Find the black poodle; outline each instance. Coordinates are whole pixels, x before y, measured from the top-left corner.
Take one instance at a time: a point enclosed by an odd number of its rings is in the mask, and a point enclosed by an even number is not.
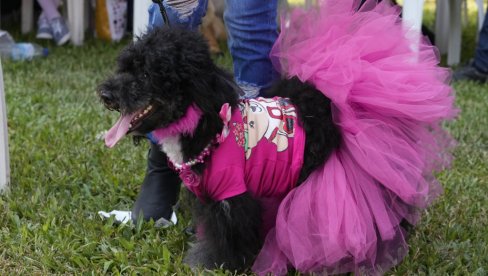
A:
[[[173,127],[183,121],[189,125],[178,128],[183,129],[171,143],[161,143],[161,150],[165,151],[178,172],[190,172],[200,180],[203,188],[195,198],[195,220],[197,231],[197,242],[188,252],[184,261],[192,267],[216,268],[221,266],[233,270],[242,270],[249,267],[262,246],[267,229],[264,225],[273,224],[273,217],[263,217],[261,213],[270,212],[263,203],[275,195],[263,195],[250,190],[225,198],[216,198],[210,193],[206,193],[205,187],[217,179],[203,177],[213,155],[220,147],[228,127],[222,117],[222,107],[226,106],[231,110],[237,110],[250,101],[239,100],[240,90],[233,80],[231,75],[213,64],[207,44],[199,34],[191,31],[164,28],[152,31],[125,48],[120,54],[116,72],[99,86],[98,95],[107,108],[122,113],[116,140],[129,132],[136,140],[149,135],[156,130]],[[292,189],[304,181],[311,172],[326,161],[329,155],[340,143],[340,133],[332,120],[330,100],[311,85],[300,81],[296,78],[282,79],[265,93],[281,106],[293,106],[298,122],[286,121],[288,128],[300,127],[305,135],[305,142],[302,159],[303,163],[292,183],[283,183],[287,188],[286,192],[275,196],[279,201]],[[194,125],[188,120],[189,110],[196,110],[193,114],[197,119]],[[249,122],[249,127],[255,127],[253,122]],[[255,185],[242,180],[248,186]],[[246,162],[253,161],[247,157]]]

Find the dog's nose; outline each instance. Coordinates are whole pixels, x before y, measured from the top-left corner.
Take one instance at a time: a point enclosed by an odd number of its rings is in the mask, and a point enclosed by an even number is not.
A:
[[[101,91],[100,96],[103,102],[107,103],[111,103],[113,102],[113,98],[112,94],[106,91]]]
[[[115,100],[116,100],[115,98],[110,92],[102,90],[100,93],[100,97],[105,106],[110,110],[117,110],[119,109],[119,105],[118,104]]]

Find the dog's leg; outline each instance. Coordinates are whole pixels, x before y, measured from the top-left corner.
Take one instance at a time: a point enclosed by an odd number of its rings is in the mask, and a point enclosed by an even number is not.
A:
[[[193,268],[202,267],[210,269],[222,266],[227,269],[232,270],[241,270],[251,265],[262,244],[261,231],[261,207],[259,203],[248,194],[246,193],[222,201],[214,202],[208,202],[199,206],[200,209],[197,220],[197,242],[188,252],[184,261]]]

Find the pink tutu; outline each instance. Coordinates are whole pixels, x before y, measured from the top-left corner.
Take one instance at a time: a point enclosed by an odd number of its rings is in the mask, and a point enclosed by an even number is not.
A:
[[[335,123],[341,128],[343,140],[340,148],[333,153],[327,163],[310,175],[308,179],[288,195],[280,205],[275,226],[268,235],[252,269],[259,274],[285,275],[289,267],[295,267],[299,272],[336,273],[355,272],[361,275],[382,274],[402,260],[408,249],[404,228],[399,224],[404,220],[414,225],[421,213],[442,191],[433,174],[447,167],[451,160],[450,152],[455,142],[441,128],[441,122],[456,115],[453,91],[449,85],[449,71],[438,66],[438,58],[435,48],[426,42],[421,42],[419,51],[412,50],[411,35],[402,28],[398,9],[385,1],[377,5],[374,1],[367,1],[358,12],[357,1],[350,0],[332,1],[319,2],[318,8],[306,11],[294,10],[282,20],[282,30],[271,54],[277,68],[287,77],[295,76],[312,84],[332,100]]]

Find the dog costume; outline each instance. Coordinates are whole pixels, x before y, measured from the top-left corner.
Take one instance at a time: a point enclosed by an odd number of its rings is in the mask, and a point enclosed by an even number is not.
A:
[[[236,110],[231,110],[228,105],[224,105],[221,110],[220,115],[224,123],[224,129],[217,140],[218,148],[205,150],[203,154],[195,159],[203,163],[204,156],[209,155],[203,175],[200,177],[191,171],[191,166],[173,163],[172,166],[178,171],[185,186],[201,200],[211,199],[218,201],[249,192],[255,197],[259,199],[263,209],[263,234],[267,233],[270,228],[274,226],[274,220],[279,203],[293,187],[290,183],[296,184],[302,167],[305,138],[304,132],[297,120],[297,116],[294,106],[286,99],[276,97],[272,99],[261,98],[241,100]],[[149,139],[159,144],[163,144],[166,139],[182,133],[192,133],[199,119],[198,110],[191,106],[184,117],[178,122],[165,128],[155,130],[149,134]]]
[[[357,1],[319,1],[319,8],[307,11],[295,10],[282,20],[281,33],[270,55],[284,76],[296,76],[302,81],[311,83],[332,101],[334,121],[342,130],[342,144],[321,168],[315,171],[299,186],[290,192],[280,205],[275,228],[268,233],[264,246],[255,262],[253,270],[262,276],[268,272],[284,276],[290,264],[301,272],[314,272],[343,273],[353,271],[360,274],[381,274],[399,263],[407,253],[408,247],[403,229],[400,224],[403,219],[415,225],[421,213],[442,191],[433,173],[449,166],[454,143],[448,134],[441,129],[442,122],[455,116],[453,89],[449,85],[449,70],[438,66],[439,59],[435,48],[415,35],[404,30],[400,21],[399,10],[386,1],[377,4],[369,0],[356,12]],[[418,49],[411,49],[418,38]]]

